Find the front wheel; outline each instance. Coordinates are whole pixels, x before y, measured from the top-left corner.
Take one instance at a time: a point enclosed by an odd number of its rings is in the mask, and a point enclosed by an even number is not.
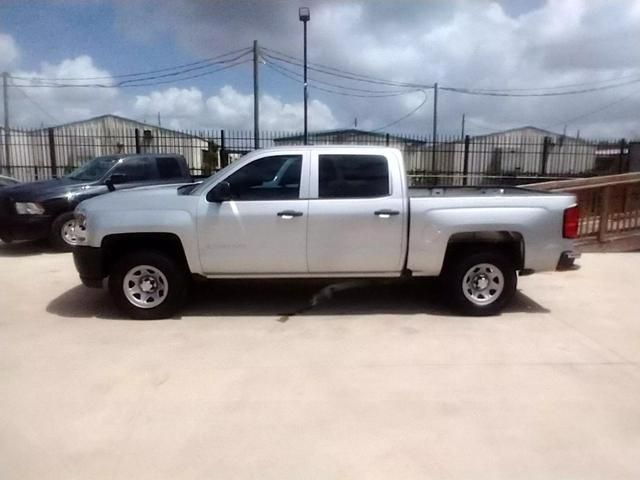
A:
[[[516,271],[512,261],[500,252],[488,251],[487,252],[461,253],[451,260],[444,273],[444,279],[450,303],[463,314],[480,316],[497,314],[505,307],[515,294],[517,283]]]
[[[171,317],[181,306],[186,296],[188,283],[188,272],[172,258],[160,252],[139,251],[125,256],[117,262],[109,278],[109,290],[118,308],[132,318],[139,319],[158,319]]]
[[[52,223],[49,238],[49,242],[51,246],[60,251],[71,251],[74,246],[78,245],[77,226],[73,212],[65,212],[58,216]]]

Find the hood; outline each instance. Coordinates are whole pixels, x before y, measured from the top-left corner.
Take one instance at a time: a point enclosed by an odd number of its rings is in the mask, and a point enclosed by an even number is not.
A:
[[[186,198],[190,195],[178,195],[178,187],[186,184],[182,183],[165,186],[148,186],[118,191],[86,200],[81,203],[79,208],[85,211],[96,211],[105,210],[112,211],[121,210],[125,211],[138,210],[159,210],[166,209],[168,204],[172,205],[177,197]]]
[[[40,202],[54,198],[63,197],[69,194],[74,194],[82,192],[94,187],[93,184],[64,177],[59,179],[54,179],[20,184],[4,187],[0,191],[0,195],[4,197],[10,197],[15,201],[23,201]]]

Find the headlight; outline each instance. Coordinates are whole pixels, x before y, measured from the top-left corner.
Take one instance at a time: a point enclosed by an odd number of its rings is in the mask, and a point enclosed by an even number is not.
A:
[[[29,202],[15,202],[15,209],[18,214],[25,215],[34,215],[43,214],[45,211],[43,207],[39,203]]]
[[[74,212],[75,224],[75,234],[78,242],[86,242],[87,219],[85,214],[80,212]]]

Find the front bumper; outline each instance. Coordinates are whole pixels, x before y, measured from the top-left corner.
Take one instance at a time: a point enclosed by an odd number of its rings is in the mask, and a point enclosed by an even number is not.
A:
[[[47,238],[50,232],[53,219],[50,215],[16,215],[6,215],[0,216],[0,238],[7,241],[22,240],[37,240]]]
[[[107,276],[104,267],[102,252],[100,248],[85,246],[77,246],[73,248],[73,257],[75,266],[80,276],[81,281],[85,286],[93,288],[102,288],[103,279]]]

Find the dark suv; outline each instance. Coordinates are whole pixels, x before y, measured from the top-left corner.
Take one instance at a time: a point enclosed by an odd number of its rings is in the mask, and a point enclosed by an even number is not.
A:
[[[97,157],[62,178],[15,185],[0,189],[0,239],[6,243],[16,240],[34,240],[48,238],[53,246],[61,250],[70,250],[76,241],[73,211],[82,200],[107,193],[115,189],[130,188],[149,185],[175,183],[188,183],[192,181],[187,164],[183,156],[170,154],[137,154],[135,155],[113,155]]]

